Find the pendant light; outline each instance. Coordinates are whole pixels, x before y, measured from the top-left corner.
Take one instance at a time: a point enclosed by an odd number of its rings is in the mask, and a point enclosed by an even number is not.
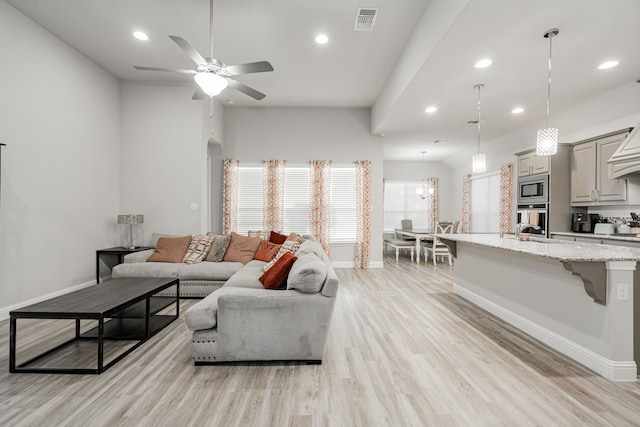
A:
[[[425,155],[426,151],[421,151],[422,155],[423,170],[422,183],[422,187],[417,189],[416,188],[416,193],[420,198],[424,200],[427,196],[425,190],[425,177],[424,172],[426,168],[424,168],[425,164]],[[431,188],[428,193],[432,194]]]
[[[546,109],[546,128],[538,130],[537,133],[536,154],[540,156],[545,156],[557,154],[558,136],[558,129],[549,127],[550,104],[551,86],[551,69],[552,47],[552,37],[559,35],[559,29],[553,28],[544,33],[544,37],[549,39],[548,80],[547,106]]]
[[[486,154],[480,152],[480,141],[481,121],[480,98],[480,91],[484,84],[478,84],[473,87],[477,89],[478,94],[477,103],[478,118],[477,121],[477,148],[478,152],[472,156],[472,173],[482,173],[486,171]]]

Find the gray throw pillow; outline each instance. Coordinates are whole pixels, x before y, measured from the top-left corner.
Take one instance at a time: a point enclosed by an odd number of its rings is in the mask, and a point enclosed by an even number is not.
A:
[[[212,233],[207,234],[214,236],[211,248],[204,261],[218,262],[222,261],[229,245],[231,239],[231,235],[220,235]]]
[[[296,289],[302,292],[309,293],[316,293],[321,290],[328,273],[328,267],[318,256],[313,253],[304,253],[294,263],[289,273],[287,281],[287,289]]]

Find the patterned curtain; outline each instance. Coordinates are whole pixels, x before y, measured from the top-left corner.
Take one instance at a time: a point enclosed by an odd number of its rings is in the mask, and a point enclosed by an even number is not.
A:
[[[431,231],[435,230],[435,225],[438,220],[438,178],[428,178],[427,183],[427,225],[428,230]]]
[[[309,213],[310,229],[311,232],[322,246],[326,253],[330,258],[330,221],[331,223],[330,208],[331,180],[331,171],[332,161],[315,160],[309,162],[310,170],[311,196]]]
[[[355,269],[364,269],[368,268],[370,261],[370,248],[371,232],[370,228],[371,218],[371,161],[366,160],[355,161],[356,175],[356,228]]]
[[[513,164],[509,163],[501,166],[500,177],[500,232],[505,233],[512,233],[512,209],[513,187]]]
[[[239,177],[239,161],[232,159],[223,159],[223,221],[222,228],[224,234],[229,234],[233,231],[237,231],[238,213],[238,199]]]
[[[267,236],[270,231],[282,232],[284,221],[284,197],[285,169],[286,161],[282,160],[263,160],[263,211],[264,215],[263,220],[263,230]]]
[[[461,221],[462,227],[462,233],[469,233],[470,229],[470,209],[471,187],[471,174],[463,175],[463,180],[462,191],[463,195],[462,206],[462,217]]]

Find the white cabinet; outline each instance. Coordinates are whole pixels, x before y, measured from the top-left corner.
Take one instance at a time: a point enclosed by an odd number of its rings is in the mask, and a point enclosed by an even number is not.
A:
[[[576,206],[603,205],[612,202],[622,202],[627,200],[627,181],[623,179],[610,179],[611,167],[607,162],[625,137],[626,133],[603,137],[575,144],[572,151],[571,164],[571,205]]]
[[[549,156],[540,156],[536,155],[535,151],[525,153],[518,155],[518,177],[527,176],[542,173],[549,173],[550,168],[549,165]]]

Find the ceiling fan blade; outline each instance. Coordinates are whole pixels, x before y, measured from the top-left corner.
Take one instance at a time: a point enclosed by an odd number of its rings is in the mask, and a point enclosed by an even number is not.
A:
[[[141,66],[134,66],[134,68],[138,70],[153,71],[173,72],[178,73],[193,74],[197,74],[195,70],[168,68],[151,67]]]
[[[180,47],[198,64],[207,64],[206,60],[190,43],[190,42],[183,38],[178,36],[170,35],[168,36]]]
[[[235,65],[227,66],[226,69],[231,75],[236,75],[254,73],[275,71],[271,64],[267,61],[261,61],[257,62]]]
[[[236,81],[231,79],[227,79],[228,81],[228,86],[233,88],[257,100],[262,100],[266,95],[254,89]]]
[[[196,85],[197,86],[195,91],[192,97],[192,100],[200,100],[205,99],[206,95],[204,91],[198,86]]]

